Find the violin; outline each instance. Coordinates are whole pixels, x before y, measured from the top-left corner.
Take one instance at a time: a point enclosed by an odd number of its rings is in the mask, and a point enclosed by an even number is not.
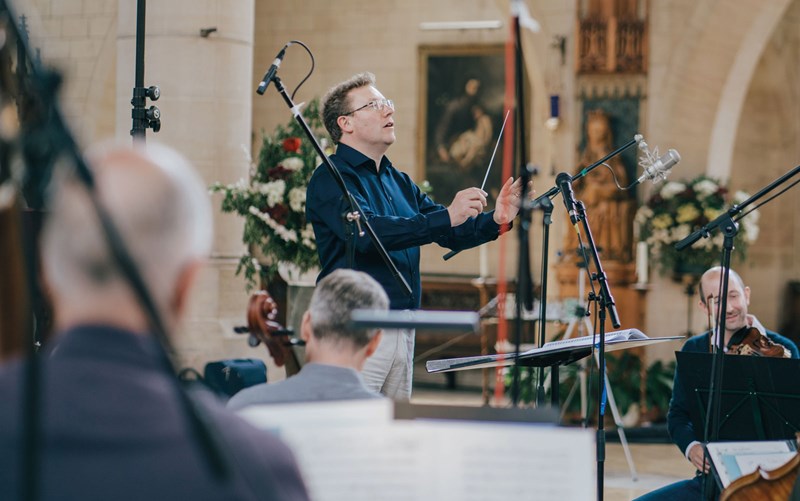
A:
[[[236,332],[249,332],[248,344],[253,348],[263,342],[278,367],[286,366],[286,377],[291,376],[299,372],[301,365],[293,346],[303,346],[303,341],[290,337],[294,332],[290,329],[286,329],[276,320],[278,315],[278,307],[276,302],[267,292],[262,290],[252,294],[249,301],[247,314],[248,324],[246,329],[237,328]]]
[[[731,338],[727,354],[760,356],[780,358],[791,358],[791,353],[782,345],[774,342],[754,327],[746,327],[734,333]]]

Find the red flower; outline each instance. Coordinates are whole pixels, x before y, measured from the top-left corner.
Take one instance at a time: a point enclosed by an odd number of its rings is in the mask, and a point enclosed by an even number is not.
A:
[[[283,148],[286,152],[293,153],[299,151],[301,144],[301,139],[297,137],[291,137],[283,140]]]
[[[268,208],[266,211],[275,221],[282,225],[285,225],[287,221],[288,210],[285,205],[281,204],[277,204],[271,208]]]
[[[280,165],[279,165],[267,171],[267,175],[269,179],[286,179],[291,176],[293,172],[287,169]]]

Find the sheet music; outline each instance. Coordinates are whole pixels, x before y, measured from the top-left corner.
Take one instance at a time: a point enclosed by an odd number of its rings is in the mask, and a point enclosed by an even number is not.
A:
[[[300,427],[312,426],[322,422],[329,427],[334,426],[372,425],[378,423],[390,423],[393,419],[393,402],[389,399],[361,399],[356,400],[258,405],[247,407],[237,411],[240,416],[262,429],[280,430],[289,424]]]
[[[774,469],[784,464],[794,456],[795,452],[788,441],[715,442],[707,445],[708,452],[723,488],[727,487],[731,482],[744,475],[754,472],[760,465],[762,469],[769,470]]]
[[[589,430],[516,423],[462,422],[437,420],[385,421],[381,419],[370,424],[362,421],[349,425],[337,419],[330,426],[323,418],[312,424],[307,405],[295,407],[307,417],[292,421],[287,405],[281,412],[286,421],[276,430],[295,453],[312,498],[317,501],[429,500],[433,499],[475,501],[490,499],[582,500],[596,498],[596,471],[594,459],[594,434]],[[256,426],[276,429],[276,420],[271,418],[265,422],[253,421]],[[259,414],[242,412],[252,420]]]

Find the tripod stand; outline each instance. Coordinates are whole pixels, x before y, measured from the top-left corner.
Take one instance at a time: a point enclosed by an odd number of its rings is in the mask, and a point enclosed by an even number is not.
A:
[[[627,441],[620,414],[617,407],[608,375],[604,371],[604,382],[610,408],[631,474],[632,480],[636,481],[638,477],[635,466]],[[582,423],[585,428],[588,423],[587,383],[588,363],[584,358],[579,363],[578,377],[564,401],[563,410],[568,407],[577,389],[580,389]],[[577,335],[582,336],[594,332],[587,314],[587,308],[581,303],[576,308],[575,314],[568,323],[563,339],[570,339],[577,328]],[[585,273],[586,263],[583,257],[577,265],[579,269],[578,278],[578,297],[581,302],[585,296]],[[594,354],[595,360],[599,367],[599,356],[596,350]],[[550,374],[543,385],[548,386]]]

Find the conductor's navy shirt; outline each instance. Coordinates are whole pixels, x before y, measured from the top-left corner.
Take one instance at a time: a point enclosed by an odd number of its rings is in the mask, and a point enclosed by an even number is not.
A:
[[[419,246],[433,242],[454,250],[467,249],[497,238],[501,228],[493,219],[493,212],[483,213],[456,227],[451,227],[449,215],[445,206],[436,203],[417,187],[408,175],[395,169],[385,155],[381,160],[380,169],[376,169],[375,162],[353,148],[340,143],[337,152],[329,158],[341,173],[346,185],[398,269],[411,288],[412,296],[408,295],[379,255],[368,233],[355,238],[355,256],[353,268],[371,275],[383,286],[389,297],[392,309],[414,309],[420,307],[421,287]],[[314,173],[307,188],[306,211],[307,219],[313,226],[321,267],[320,280],[336,269],[348,267],[343,216],[349,209],[340,189],[325,165],[320,165]]]

